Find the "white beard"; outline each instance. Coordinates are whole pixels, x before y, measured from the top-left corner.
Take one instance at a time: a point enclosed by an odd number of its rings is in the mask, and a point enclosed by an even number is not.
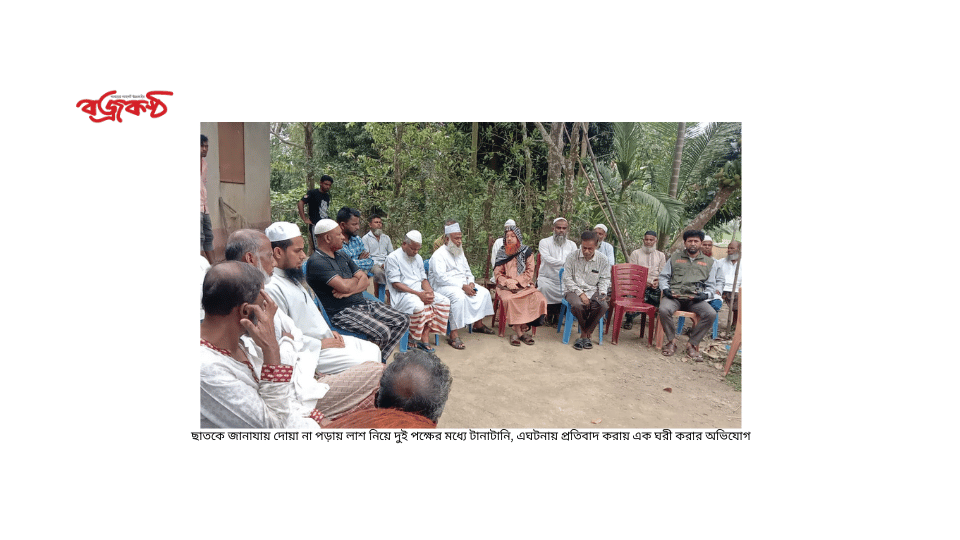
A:
[[[258,269],[260,270],[264,277],[264,286],[265,286],[270,283],[272,275],[267,274],[258,258],[257,265]]]
[[[643,245],[640,249],[645,254],[649,254],[653,252],[655,248],[656,247]]]
[[[447,244],[448,251],[454,258],[458,258],[464,254],[462,246],[458,246],[451,242]]]
[[[566,244],[567,236],[564,234],[556,234],[555,232],[553,240],[555,244],[559,247],[561,247]]]
[[[375,236],[379,237],[382,233],[382,229],[375,229],[371,231]]]
[[[740,254],[738,253],[728,254],[728,259],[731,261],[736,261],[740,258]]]

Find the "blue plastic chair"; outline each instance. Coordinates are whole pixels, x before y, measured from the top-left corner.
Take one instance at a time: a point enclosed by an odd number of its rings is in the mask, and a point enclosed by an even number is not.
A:
[[[574,318],[569,304],[565,298],[562,298],[560,311],[558,319],[557,333],[561,332],[561,327],[563,330],[563,336],[562,343],[569,344]],[[602,341],[604,330],[604,320],[608,314],[604,314],[599,321],[598,345],[602,345]],[[561,267],[559,274],[559,278],[562,284],[563,270]],[[579,323],[578,325],[578,333],[579,331]]]
[[[712,339],[716,340],[718,333],[718,328],[719,316],[714,319],[712,330]],[[716,299],[708,302],[719,314],[719,312],[722,306],[722,300]],[[685,317],[680,316],[682,317],[678,317],[677,335],[681,334],[685,321]],[[713,302],[718,302],[721,307],[719,307]]]

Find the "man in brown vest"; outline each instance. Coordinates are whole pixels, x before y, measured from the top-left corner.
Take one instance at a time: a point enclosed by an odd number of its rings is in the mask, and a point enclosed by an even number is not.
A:
[[[672,356],[676,350],[675,337],[676,332],[673,314],[678,310],[694,312],[700,319],[691,332],[686,352],[689,357],[701,361],[702,357],[697,345],[711,328],[717,313],[707,301],[710,296],[709,292],[717,288],[717,276],[718,266],[713,258],[705,255],[700,251],[701,243],[705,235],[702,231],[688,230],[683,233],[684,248],[669,257],[659,276],[659,285],[662,295],[659,307],[659,317],[664,333],[665,343],[662,350],[663,356]]]

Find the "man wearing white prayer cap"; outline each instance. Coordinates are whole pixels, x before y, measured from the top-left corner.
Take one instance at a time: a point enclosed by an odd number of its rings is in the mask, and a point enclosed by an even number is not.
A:
[[[600,223],[595,226],[594,231],[598,234],[599,242],[596,251],[604,255],[611,267],[612,272],[612,267],[615,263],[615,259],[613,246],[610,243],[604,242],[607,235],[607,228],[604,224]]]
[[[367,300],[362,293],[367,289],[369,282],[366,271],[360,269],[354,261],[343,251],[344,235],[339,224],[331,220],[320,220],[314,227],[317,249],[306,262],[306,278],[329,317],[332,325],[351,332],[362,333],[380,348],[382,362],[386,364],[387,359],[408,329],[410,320],[406,315],[375,300]]]
[[[378,361],[376,353],[372,358],[373,362],[368,362],[358,365],[352,355],[339,363],[329,356],[322,359],[325,371],[317,369],[324,351],[307,349],[303,334],[294,322],[286,313],[277,306],[273,316],[273,326],[281,355],[281,363],[292,366],[293,393],[304,417],[314,409],[319,410],[324,417],[331,420],[352,411],[370,407],[378,388],[383,366]],[[268,284],[275,284],[282,279],[274,268],[276,261],[270,238],[282,234],[286,236],[296,235],[302,252],[303,240],[297,227],[288,223],[289,228],[268,228],[270,236],[254,229],[241,229],[231,234],[227,241],[225,255],[227,259],[247,263],[259,269]],[[255,373],[259,377],[263,361],[254,355],[249,357]],[[328,373],[336,369],[326,369],[332,365],[339,369],[336,374]],[[277,279],[270,278],[277,273]]]
[[[503,246],[504,241],[504,237],[502,236],[495,240],[491,251],[490,266],[492,269],[495,265],[496,261],[496,255],[501,247]],[[504,235],[510,227],[516,226],[514,219],[508,219],[504,225]],[[495,279],[491,272],[490,282],[495,284]]]
[[[713,239],[709,235],[705,235],[700,248],[701,253],[709,257],[714,258],[712,252],[713,244],[714,246]]]
[[[450,311],[449,322],[451,329],[448,344],[457,349],[465,348],[458,334],[460,328],[472,323],[474,331],[490,334],[494,334],[493,330],[483,324],[482,319],[493,314],[492,300],[489,290],[484,287],[478,287],[464,253],[462,245],[462,233],[456,221],[445,227],[444,231],[447,242],[436,250],[430,260],[430,270],[429,281],[434,291],[450,300]]]
[[[564,217],[558,217],[553,222],[553,235],[541,240],[538,245],[538,249],[541,259],[537,287],[544,295],[548,304],[548,313],[552,320],[559,311],[559,307],[562,297],[561,284],[558,271],[563,268],[565,260],[569,255],[577,250],[577,245],[567,238],[568,222]]]
[[[411,230],[406,235],[400,247],[389,254],[385,260],[385,271],[391,299],[391,306],[403,313],[410,315],[410,337],[417,341],[412,346],[428,352],[434,352],[434,348],[429,345],[428,332],[445,334],[450,310],[450,301],[445,297],[435,293],[427,278],[422,259],[418,252],[422,244],[422,234],[416,230]]]
[[[318,354],[317,372],[335,374],[365,362],[380,362],[380,351],[376,345],[367,341],[333,332],[314,303],[314,293],[306,284],[302,266],[306,257],[304,240],[298,227],[290,222],[276,222],[266,229],[277,268],[275,272],[277,279],[273,279],[264,289],[303,334],[304,350]],[[331,220],[320,220],[332,224],[336,228],[336,223]],[[319,220],[314,226],[315,231],[320,224]]]

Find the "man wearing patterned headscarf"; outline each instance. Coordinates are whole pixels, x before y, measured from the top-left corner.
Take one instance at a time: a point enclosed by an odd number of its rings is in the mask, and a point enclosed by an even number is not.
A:
[[[495,267],[496,256],[498,252],[503,245],[504,240],[503,235],[495,240],[491,250],[490,260],[491,268]],[[504,233],[511,228],[509,227],[515,227],[517,223],[512,219],[508,219],[504,225]],[[495,277],[491,275],[490,278],[490,283],[495,283]]]
[[[545,297],[534,287],[533,278],[535,267],[535,257],[532,250],[524,244],[522,234],[516,226],[510,226],[504,234],[504,244],[498,251],[495,258],[494,275],[497,285],[496,291],[501,303],[501,309],[506,309],[506,322],[515,330],[515,335],[511,336],[511,345],[518,346],[522,342],[533,346],[534,340],[528,329],[532,326],[539,326],[542,322],[542,317],[546,314],[547,304]]]

